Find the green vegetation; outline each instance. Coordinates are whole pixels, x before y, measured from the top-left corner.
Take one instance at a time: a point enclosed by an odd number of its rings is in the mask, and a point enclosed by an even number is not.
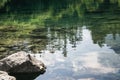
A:
[[[50,39],[56,38],[55,34],[59,35],[57,37],[60,41],[61,37],[63,39],[65,44],[58,43],[58,45],[64,45],[63,52],[64,56],[66,56],[66,49],[65,51],[66,44],[66,40],[69,39],[71,44],[73,44],[73,47],[77,46],[75,45],[76,41],[80,41],[82,40],[81,36],[82,32],[80,29],[80,33],[79,37],[76,37],[77,33],[78,27],[87,26],[87,28],[91,30],[93,40],[95,44],[99,44],[101,47],[105,42],[105,36],[110,33],[114,35],[116,34],[120,34],[120,28],[119,30],[120,22],[120,0],[49,0],[51,1],[45,0],[0,0],[0,52],[2,53],[6,53],[7,52],[8,54],[13,53],[14,50],[19,51],[21,50],[37,52],[44,49],[46,44],[47,46],[49,42],[49,37],[47,37],[48,33],[47,31],[48,27],[50,27],[52,32],[51,35],[53,35]],[[54,46],[58,49],[60,49],[60,46]],[[64,36],[66,34],[68,37]],[[116,30],[117,27],[117,32]]]
[[[118,0],[86,0],[74,0],[76,1],[70,0],[60,0],[62,1],[54,0],[49,1],[47,0],[31,0],[33,1],[25,0],[1,0],[0,7],[1,10],[0,11],[1,12],[0,16],[1,20],[0,21],[0,25],[8,26],[27,27],[31,27],[33,28],[38,27],[42,26],[41,27],[45,26],[45,22],[47,18],[48,21],[48,19],[53,21],[56,22],[63,17],[71,16],[77,14],[78,17],[80,18],[84,18],[88,12],[92,12],[91,13],[95,12],[99,12],[108,11],[106,10],[110,8],[106,8],[111,6],[106,6],[106,4],[113,4],[114,8],[117,9],[120,3],[119,3],[120,1]],[[102,7],[106,7],[105,9]],[[112,5],[111,7],[113,8]],[[112,8],[111,10],[113,10]]]

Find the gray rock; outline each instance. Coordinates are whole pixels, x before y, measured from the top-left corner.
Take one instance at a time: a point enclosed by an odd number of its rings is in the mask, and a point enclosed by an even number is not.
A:
[[[16,78],[12,76],[9,76],[7,72],[1,71],[0,72],[0,80],[16,80]]]
[[[39,72],[40,73],[44,73],[46,68],[44,64],[40,61],[29,55],[22,51],[17,53],[16,53],[9,56],[1,60],[0,61],[0,70],[12,73],[34,73]]]

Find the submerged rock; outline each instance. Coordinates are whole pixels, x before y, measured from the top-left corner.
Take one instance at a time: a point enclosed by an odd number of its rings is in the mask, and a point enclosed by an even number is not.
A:
[[[0,72],[0,80],[16,80],[16,78],[12,76],[9,76],[7,72],[1,71]]]
[[[0,70],[5,71],[11,73],[44,73],[46,68],[44,64],[40,61],[29,55],[24,52],[21,51],[21,52],[16,53],[9,56],[1,60],[0,61]]]

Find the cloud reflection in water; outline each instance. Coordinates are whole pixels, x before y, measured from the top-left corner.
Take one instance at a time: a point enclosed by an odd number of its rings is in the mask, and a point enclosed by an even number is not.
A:
[[[71,43],[70,45],[68,40],[67,47],[67,57],[64,57],[62,53],[62,51],[56,51],[54,52],[56,53],[52,54],[47,50],[43,51],[42,55],[41,53],[41,58],[40,56],[39,58],[40,54],[36,54],[36,57],[44,62],[47,66],[47,70],[45,74],[44,75],[40,75],[36,80],[71,80],[111,80],[115,79],[116,80],[120,78],[119,72],[120,68],[120,62],[119,64],[120,58],[114,51],[104,44],[104,47],[100,48],[97,44],[93,44],[91,36],[91,32],[89,30],[85,29],[83,29],[83,41],[79,42],[81,43],[76,45],[78,46],[74,49],[71,47]],[[86,47],[87,45],[87,49]]]

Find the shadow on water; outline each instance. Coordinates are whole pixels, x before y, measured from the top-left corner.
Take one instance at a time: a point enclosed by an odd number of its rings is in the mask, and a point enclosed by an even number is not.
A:
[[[40,74],[42,73],[23,73],[19,74],[21,73],[17,74],[11,74],[13,73],[10,74],[8,75],[15,76],[16,80],[33,80],[38,76],[43,74],[44,73]]]

